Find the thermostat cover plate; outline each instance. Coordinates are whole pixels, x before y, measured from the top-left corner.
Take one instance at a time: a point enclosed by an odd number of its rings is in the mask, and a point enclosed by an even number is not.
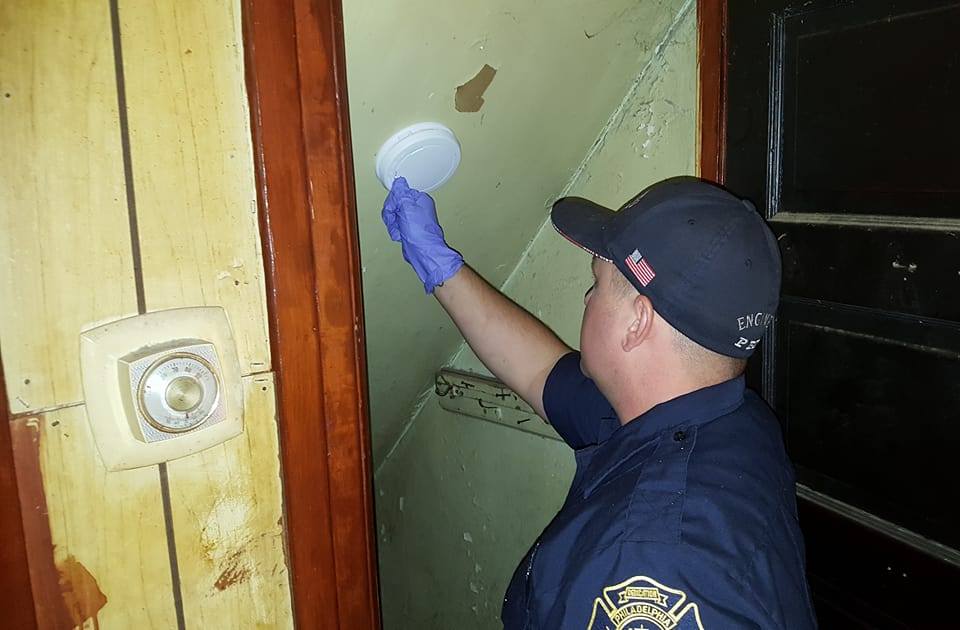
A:
[[[243,432],[243,397],[240,367],[233,334],[225,312],[221,307],[193,307],[154,312],[115,321],[82,332],[80,336],[81,372],[87,415],[103,464],[110,471],[142,467],[190,455],[225,441]],[[131,378],[130,366],[140,357],[150,357],[155,362],[167,353],[172,358],[179,354],[197,355],[204,364],[212,368],[212,377],[216,383],[216,399],[210,403],[211,413],[200,422],[184,425],[187,429],[179,432],[172,425],[165,434],[144,423],[142,401],[138,400],[139,379]],[[197,382],[211,387],[211,375],[203,375]]]

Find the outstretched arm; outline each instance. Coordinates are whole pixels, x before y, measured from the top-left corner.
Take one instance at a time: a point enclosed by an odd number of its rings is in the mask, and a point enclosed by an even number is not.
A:
[[[545,418],[542,397],[545,380],[558,360],[571,349],[540,321],[491,286],[471,268],[463,266],[458,272],[435,291],[435,296],[451,317],[473,350],[487,368]]]
[[[433,292],[485,366],[545,418],[542,396],[545,380],[558,359],[571,349],[541,322],[495,289],[464,263],[461,255],[447,245],[437,220],[434,202],[427,194],[410,188],[404,178],[397,178],[384,204],[383,219],[391,238],[401,243],[404,257],[420,278],[427,293]]]

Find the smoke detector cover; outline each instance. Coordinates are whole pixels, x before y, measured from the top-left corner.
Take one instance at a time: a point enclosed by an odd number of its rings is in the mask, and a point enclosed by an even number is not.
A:
[[[436,190],[453,176],[459,164],[461,155],[460,146],[456,137],[450,129],[438,123],[418,123],[405,128],[395,134],[382,145],[376,156],[376,174],[385,188],[390,189],[395,178],[403,176],[412,188],[426,192]]]

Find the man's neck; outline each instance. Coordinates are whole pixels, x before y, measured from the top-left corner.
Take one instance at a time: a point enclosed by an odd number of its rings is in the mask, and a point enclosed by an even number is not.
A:
[[[699,377],[686,374],[676,369],[666,369],[652,373],[636,372],[611,388],[614,391],[604,393],[616,412],[622,426],[638,418],[656,406],[695,391],[721,383],[729,379],[719,376],[711,377]]]

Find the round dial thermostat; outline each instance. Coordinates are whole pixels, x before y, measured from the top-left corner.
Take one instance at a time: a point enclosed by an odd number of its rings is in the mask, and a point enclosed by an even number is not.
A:
[[[148,423],[158,430],[168,433],[180,433],[196,428],[209,418],[216,408],[220,397],[220,385],[216,372],[206,359],[191,353],[173,353],[161,357],[148,367],[141,377],[138,388],[138,401],[141,412]]]

